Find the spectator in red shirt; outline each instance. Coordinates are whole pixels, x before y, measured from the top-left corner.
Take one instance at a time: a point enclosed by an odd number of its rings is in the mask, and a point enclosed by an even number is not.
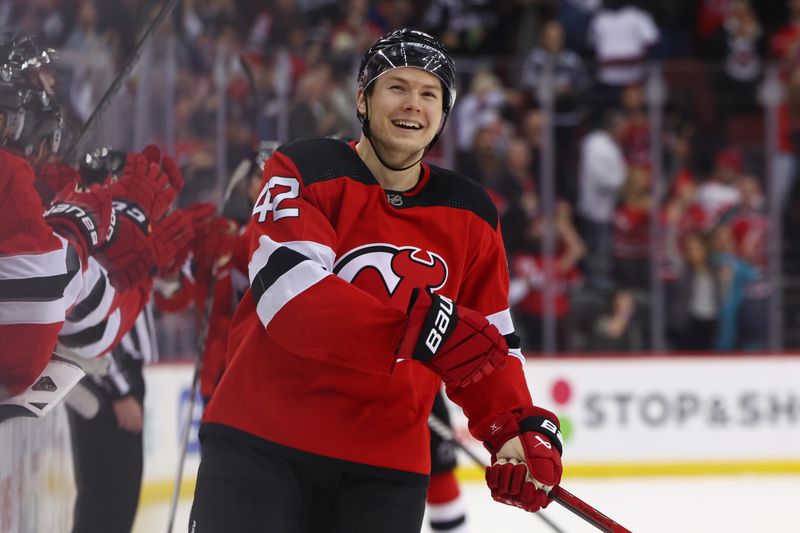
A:
[[[585,254],[586,248],[571,221],[571,209],[568,203],[560,202],[557,208],[555,227],[558,239],[554,257],[548,258],[543,255],[542,240],[545,222],[541,216],[529,219],[524,233],[525,247],[511,257],[511,277],[509,299],[515,314],[516,322],[522,336],[522,348],[530,350],[541,350],[543,338],[543,319],[546,309],[544,289],[547,284],[555,287],[554,307],[553,311],[557,320],[557,346],[566,346],[567,328],[566,318],[570,311],[570,291],[582,283],[582,276],[577,267],[578,262]]]
[[[649,167],[642,165],[630,168],[624,189],[622,201],[615,211],[612,220],[612,256],[614,264],[613,277],[616,286],[631,289],[649,290],[650,284],[650,264],[651,250],[650,227],[650,212],[652,200],[651,187],[651,171]]]

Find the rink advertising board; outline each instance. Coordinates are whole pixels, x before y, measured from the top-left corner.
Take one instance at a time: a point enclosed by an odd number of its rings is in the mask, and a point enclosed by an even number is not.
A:
[[[659,475],[752,472],[800,472],[800,357],[764,356],[760,357],[716,357],[568,358],[528,359],[525,371],[535,403],[554,411],[560,418],[565,439],[564,458],[566,472],[571,475]]]
[[[659,357],[627,358],[567,358],[529,359],[524,370],[535,402],[559,414],[565,438],[564,457],[566,475],[578,476],[704,474],[750,472],[779,473],[800,472],[800,356],[700,357]],[[193,368],[187,364],[168,364],[146,367],[145,499],[169,499],[179,453],[181,424],[185,415]],[[184,474],[183,494],[189,494],[199,461],[197,434],[201,412],[199,399],[192,417],[192,429]],[[465,435],[466,422],[457,407],[450,410],[460,435]],[[476,469],[464,468],[466,477],[483,477]],[[475,440],[469,444],[489,458]],[[471,467],[469,460],[462,460],[463,467]]]

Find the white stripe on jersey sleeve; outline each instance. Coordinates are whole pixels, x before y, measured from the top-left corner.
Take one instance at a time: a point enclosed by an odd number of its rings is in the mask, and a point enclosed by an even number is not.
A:
[[[64,321],[64,301],[63,297],[56,300],[40,302],[24,302],[16,301],[0,302],[0,324],[6,325],[17,324],[50,324]]]
[[[515,330],[510,311],[507,307],[505,310],[493,314],[486,317],[488,321],[498,329],[501,335],[506,335],[513,334]],[[511,348],[509,351],[509,355],[519,359],[522,364],[525,365],[525,358],[519,348]]]
[[[0,256],[0,279],[24,279],[40,277],[48,277],[66,274],[66,246],[61,249],[41,254],[28,254],[8,256]]]
[[[302,261],[283,271],[279,271],[280,265],[276,265],[276,270],[267,274],[275,280],[263,291],[256,303],[256,310],[265,328],[281,308],[292,299],[330,274],[335,254],[331,248],[312,241],[296,241],[279,243],[263,234],[259,239],[259,247],[253,254],[248,267],[248,274],[251,286],[266,267],[272,269],[272,265],[268,266],[271,257],[278,251],[287,249],[308,259]],[[252,291],[255,299],[256,291]]]

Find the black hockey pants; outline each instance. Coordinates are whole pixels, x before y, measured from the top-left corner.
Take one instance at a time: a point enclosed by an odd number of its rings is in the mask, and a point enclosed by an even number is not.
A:
[[[344,471],[332,465],[328,466],[291,459],[214,435],[206,435],[202,442],[202,456],[188,529],[192,533],[419,533],[422,524],[427,488],[427,483],[408,483]]]

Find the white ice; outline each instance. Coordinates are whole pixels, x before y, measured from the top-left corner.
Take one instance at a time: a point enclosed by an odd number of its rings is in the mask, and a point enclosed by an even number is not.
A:
[[[770,476],[748,476],[648,478],[566,479],[561,484],[571,492],[635,533],[800,533],[800,475]],[[462,484],[472,533],[555,533],[552,529],[536,516],[491,501],[486,487],[476,481]],[[168,503],[150,505],[140,510],[134,533],[152,533],[166,530]],[[543,513],[567,533],[598,533],[597,529],[552,503]],[[181,502],[173,533],[186,533],[190,502],[186,500]],[[431,533],[426,524],[421,532]]]

